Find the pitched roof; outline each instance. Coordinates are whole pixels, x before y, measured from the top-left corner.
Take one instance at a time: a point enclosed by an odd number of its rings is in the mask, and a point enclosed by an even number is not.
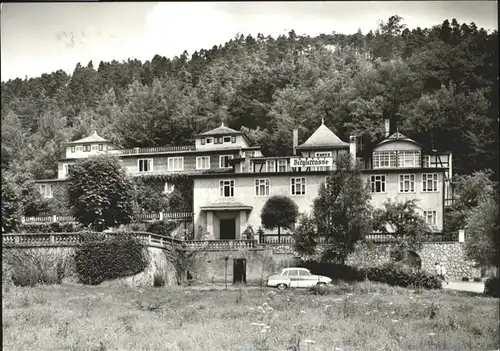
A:
[[[350,145],[343,141],[337,136],[326,126],[322,119],[322,123],[318,129],[302,144],[298,146],[298,149],[327,148],[342,148],[347,147]]]
[[[77,140],[67,143],[70,144],[87,143],[98,142],[102,143],[106,143],[110,142],[98,135],[96,131],[93,131],[95,132],[91,135],[87,137]]]
[[[203,133],[199,134],[199,136],[221,135],[225,135],[232,134],[230,135],[239,134],[244,134],[241,132],[228,127],[224,126],[224,124],[222,121],[221,126]]]
[[[398,131],[380,142],[378,145],[381,145],[389,142],[398,141],[405,141],[413,143],[417,145],[421,146],[421,144],[409,138]]]

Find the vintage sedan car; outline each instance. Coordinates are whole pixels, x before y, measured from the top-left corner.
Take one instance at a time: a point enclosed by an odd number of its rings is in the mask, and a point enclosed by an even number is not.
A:
[[[301,268],[292,267],[290,268],[283,268],[280,274],[271,275],[267,278],[266,285],[271,287],[275,287],[280,290],[288,289],[289,287],[294,288],[305,288],[317,285],[324,286],[331,283],[332,280],[329,278],[324,276],[316,275],[311,274],[309,270],[305,268]]]

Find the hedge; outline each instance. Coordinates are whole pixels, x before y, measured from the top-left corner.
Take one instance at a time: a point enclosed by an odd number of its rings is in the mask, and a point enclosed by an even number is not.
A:
[[[84,226],[79,223],[74,223],[68,222],[66,223],[53,222],[49,223],[24,223],[17,227],[20,233],[56,233],[77,232],[81,231]]]
[[[96,285],[106,280],[129,276],[142,272],[149,266],[149,257],[147,249],[142,242],[135,238],[129,233],[124,233],[112,238],[105,239],[103,234],[84,232],[81,235],[83,240],[75,250],[75,258],[76,270],[81,283],[91,285]]]
[[[382,282],[394,286],[408,287],[410,286],[421,287],[431,289],[440,289],[442,285],[440,280],[436,276],[420,271],[414,270],[390,263],[380,266],[359,268],[340,264],[319,262],[315,261],[307,261],[300,264],[315,274],[327,276],[334,280],[357,281],[362,281],[366,279],[373,281]]]
[[[485,282],[484,290],[484,294],[489,296],[496,297],[500,297],[500,278],[496,277],[489,277]]]

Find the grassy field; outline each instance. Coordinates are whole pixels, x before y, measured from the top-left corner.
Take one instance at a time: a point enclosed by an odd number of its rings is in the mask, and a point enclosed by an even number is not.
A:
[[[450,291],[415,291],[367,282],[350,285],[339,285],[330,289],[327,295],[314,295],[304,290],[277,292],[273,290],[245,289],[238,291],[203,291],[187,288],[155,288],[95,287],[60,285],[30,288],[12,288],[3,295],[3,350],[214,350],[412,350],[494,350],[499,348],[498,322],[498,299],[489,298]]]

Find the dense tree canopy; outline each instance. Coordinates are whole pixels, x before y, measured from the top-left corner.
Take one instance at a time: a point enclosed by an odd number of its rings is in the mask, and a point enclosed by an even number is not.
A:
[[[79,222],[87,226],[90,226],[97,231],[101,231],[110,227],[117,227],[122,224],[127,224],[131,222],[134,214],[134,189],[132,181],[130,180],[118,159],[111,156],[103,155],[81,160],[73,165],[69,173],[69,182],[68,191],[70,204],[73,215]]]
[[[103,136],[124,147],[175,145],[191,143],[195,134],[216,126],[223,120],[231,128],[247,130],[253,141],[263,147],[264,153],[290,154],[292,129],[299,125],[299,142],[303,142],[317,127],[321,119],[345,141],[352,132],[363,134],[368,142],[378,141],[382,136],[384,118],[390,117],[405,134],[422,142],[426,147],[454,152],[454,170],[462,175],[491,167],[498,179],[498,169],[496,159],[498,138],[497,31],[488,32],[472,23],[463,25],[452,19],[430,28],[407,29],[401,17],[392,16],[367,34],[322,34],[315,37],[297,35],[294,31],[276,38],[260,34],[256,37],[240,35],[222,45],[169,59],[158,55],[143,63],[137,60],[79,63],[70,76],[61,70],[26,80],[16,79],[1,83],[2,115],[2,168],[13,172],[30,174],[37,179],[57,177],[56,161],[63,155],[63,143],[86,135],[95,129]]]

